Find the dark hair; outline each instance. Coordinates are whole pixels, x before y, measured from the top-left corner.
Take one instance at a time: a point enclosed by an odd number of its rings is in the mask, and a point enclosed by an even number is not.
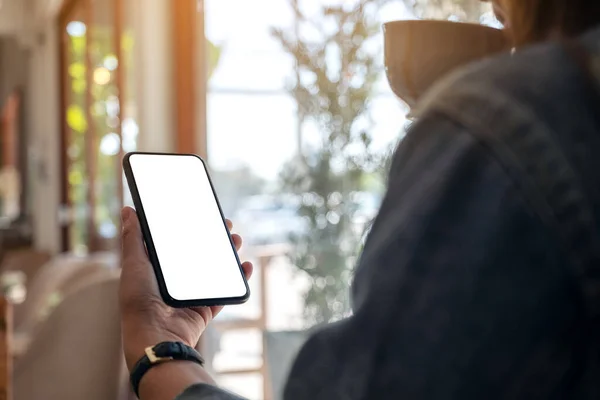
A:
[[[506,15],[510,24],[509,29],[516,45],[545,40],[553,36],[571,37],[579,35],[600,23],[600,0],[503,0]]]

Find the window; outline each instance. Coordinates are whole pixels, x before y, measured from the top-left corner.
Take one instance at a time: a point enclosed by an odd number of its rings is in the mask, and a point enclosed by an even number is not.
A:
[[[384,190],[388,161],[406,126],[407,107],[392,94],[383,70],[381,23],[401,19],[431,18],[480,22],[498,26],[489,5],[476,0],[375,1],[307,0],[205,0],[205,36],[209,51],[207,103],[208,153],[216,187],[227,214],[246,241],[241,258],[254,260],[256,273],[251,284],[253,296],[250,304],[225,309],[211,329],[215,354],[213,368],[222,384],[252,399],[279,399],[291,360],[305,339],[307,330],[315,325],[337,320],[349,314],[348,288],[356,260],[371,222],[376,215]],[[246,345],[235,348],[232,336]]]
[[[22,200],[22,173],[24,172],[20,160],[20,147],[19,139],[21,139],[20,121],[21,97],[19,91],[14,91],[6,100],[0,110],[0,129],[2,149],[2,154],[0,160],[1,167],[0,172],[1,189],[0,198],[0,215],[1,225],[7,226],[21,215]]]
[[[386,19],[407,15],[406,7],[397,4],[377,10],[372,4],[360,12],[352,2],[263,0],[251,2],[240,0],[205,0],[205,27],[209,53],[207,105],[208,158],[213,171],[213,179],[226,215],[234,221],[235,230],[243,235],[245,243],[241,258],[254,260],[256,273],[251,282],[252,296],[248,305],[226,308],[211,329],[215,352],[212,367],[222,384],[252,399],[277,398],[285,377],[285,371],[309,328],[315,325],[339,319],[349,313],[348,288],[362,239],[376,213],[384,188],[386,159],[401,135],[405,122],[406,107],[393,96],[386,82],[382,65],[380,23]],[[323,15],[329,5],[333,15]],[[361,12],[367,23],[355,16]],[[337,33],[338,39],[326,38]],[[298,52],[296,45],[306,46]],[[293,12],[297,3],[299,13]]]
[[[124,202],[123,183],[120,161],[123,152],[135,149],[138,132],[132,74],[133,60],[133,36],[124,17],[125,5],[130,6],[130,0],[116,0],[105,2],[98,0],[73,0],[63,11],[61,17],[61,34],[63,97],[63,205],[63,249],[79,253],[87,253],[113,249],[117,247],[119,228],[119,211]]]

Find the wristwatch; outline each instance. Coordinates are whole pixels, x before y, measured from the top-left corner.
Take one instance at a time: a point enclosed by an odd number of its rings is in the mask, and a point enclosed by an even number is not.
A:
[[[145,355],[136,363],[131,372],[130,377],[130,381],[135,394],[139,397],[139,387],[142,377],[153,367],[160,364],[171,361],[189,361],[194,362],[200,365],[204,365],[204,360],[200,354],[193,348],[180,342],[163,342],[151,347],[145,348]]]

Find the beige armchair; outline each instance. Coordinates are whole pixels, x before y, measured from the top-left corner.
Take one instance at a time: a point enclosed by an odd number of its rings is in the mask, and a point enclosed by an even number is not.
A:
[[[38,328],[26,354],[15,361],[13,378],[14,390],[14,400],[99,400],[126,399],[129,395],[126,370],[122,354],[119,311],[117,299],[118,289],[118,278],[114,277],[90,284],[67,296]]]
[[[54,259],[42,267],[27,285],[27,296],[23,304],[15,305],[14,314],[14,327],[16,332],[23,333],[30,332],[36,325],[47,316],[52,309],[60,302],[63,296],[63,292],[70,279],[75,277],[92,273],[102,268],[106,268],[102,264],[78,257],[66,256],[59,256]]]

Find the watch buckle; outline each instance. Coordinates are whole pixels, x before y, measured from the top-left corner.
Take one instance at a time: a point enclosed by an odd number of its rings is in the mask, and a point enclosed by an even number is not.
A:
[[[154,364],[167,361],[173,360],[173,357],[157,357],[152,347],[147,347],[145,350],[146,355],[148,358],[151,364]]]

